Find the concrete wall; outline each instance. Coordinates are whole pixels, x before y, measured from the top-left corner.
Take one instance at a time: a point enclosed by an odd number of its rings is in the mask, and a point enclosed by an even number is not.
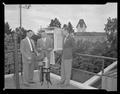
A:
[[[102,89],[105,89],[109,91],[117,91],[117,72],[115,72],[111,74],[108,74],[108,75],[112,77],[103,77],[102,80]],[[114,77],[116,78],[111,78]],[[110,72],[111,72],[111,71],[110,70]],[[108,71],[108,73],[109,73],[109,72]],[[107,75],[107,74],[106,74],[106,75]]]
[[[107,40],[107,37],[105,36],[75,36],[75,39],[76,41],[81,40],[88,40],[94,42],[99,41],[103,42],[101,41]]]

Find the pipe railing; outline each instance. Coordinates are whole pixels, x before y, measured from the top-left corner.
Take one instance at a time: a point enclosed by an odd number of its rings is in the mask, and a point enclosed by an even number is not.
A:
[[[117,58],[108,57],[102,56],[91,55],[87,54],[83,54],[77,53],[77,55],[85,57],[97,58],[102,59],[102,74],[100,75],[96,73],[90,72],[84,70],[76,69],[87,73],[94,75],[100,76],[102,82],[103,75],[104,76],[112,78],[116,78],[117,77],[112,77],[104,74],[104,59],[114,60],[117,61]],[[73,69],[75,69],[74,67]]]
[[[99,56],[86,54],[75,53],[78,55],[88,57],[97,58],[104,59],[117,60],[117,58],[107,57],[103,56]]]
[[[101,56],[92,55],[84,54],[77,53],[77,55],[85,57],[98,58],[102,59],[102,75],[95,73],[87,71],[81,69],[73,68],[72,69],[79,71],[80,71],[90,74],[98,76],[100,76],[101,80],[103,76],[113,78],[117,78],[115,77],[109,76],[105,74],[104,73],[104,59],[115,60],[117,61],[117,58],[113,58],[109,57]],[[11,62],[10,64],[5,64],[5,66],[9,65],[9,68],[11,66]],[[10,53],[14,51],[12,50],[11,51],[7,51],[5,52]],[[8,69],[10,70],[10,68]],[[18,51],[19,53],[19,50]],[[60,58],[60,57],[59,56],[59,58]],[[59,59],[58,58],[58,60],[59,60]],[[12,63],[12,64],[13,64],[14,63]]]
[[[84,72],[92,75],[101,76],[100,74],[91,72],[84,70],[75,68],[71,68],[75,70]],[[117,78],[116,77],[110,76],[103,74],[102,76],[113,78]],[[113,73],[115,72],[110,72]]]
[[[92,74],[92,75],[100,76],[101,79],[102,81],[102,77],[104,76],[104,77],[110,77],[110,78],[113,78],[116,79],[116,77],[113,77],[113,76],[108,76],[108,75],[104,74],[104,64],[105,62],[104,61],[105,59],[109,59],[109,60],[117,61],[117,58],[112,58],[112,57],[105,57],[105,56],[96,56],[96,55],[89,55],[89,54],[80,54],[80,53],[77,53],[77,55],[79,55],[79,56],[83,56],[83,57],[99,58],[99,59],[102,59],[102,74],[101,75],[97,73],[89,72],[89,71],[86,71],[81,69],[73,68],[71,68],[78,71],[82,71],[82,72],[88,73],[88,74]],[[58,60],[60,60],[58,59]],[[60,71],[60,70],[59,70]],[[59,73],[60,73],[60,72]]]

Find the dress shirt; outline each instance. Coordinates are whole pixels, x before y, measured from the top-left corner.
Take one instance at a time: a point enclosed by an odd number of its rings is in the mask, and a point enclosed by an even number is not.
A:
[[[32,45],[30,41],[30,38],[27,37],[27,39],[29,43],[31,51],[33,51]]]

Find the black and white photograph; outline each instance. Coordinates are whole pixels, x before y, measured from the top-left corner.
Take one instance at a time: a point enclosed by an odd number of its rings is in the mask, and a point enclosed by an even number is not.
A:
[[[61,89],[80,90],[84,89],[89,90],[96,90],[117,91],[117,57],[118,59],[117,52],[117,45],[118,47],[117,40],[117,12],[118,2],[108,2],[105,4],[4,4],[4,58],[5,56],[4,63],[4,89],[39,89],[37,90],[44,89]]]

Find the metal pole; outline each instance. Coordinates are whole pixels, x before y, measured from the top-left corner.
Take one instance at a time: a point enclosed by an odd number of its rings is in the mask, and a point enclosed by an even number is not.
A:
[[[20,30],[22,26],[22,5],[21,4],[19,5],[20,11]]]
[[[20,36],[20,42],[22,38],[21,37],[22,31],[21,31],[22,25],[22,5],[21,4],[19,5],[20,11],[20,33],[21,33]],[[22,68],[23,70],[22,66],[23,68],[22,64],[23,66],[22,61],[22,54],[20,54],[21,56],[20,60],[21,62],[21,73],[22,83],[23,81],[23,74],[22,71],[23,73]]]
[[[17,43],[17,35],[15,31],[14,37],[15,43],[14,47],[15,45],[15,83],[16,89],[20,89],[19,76],[19,69],[18,56]]]
[[[102,82],[104,71],[104,58],[102,61],[102,69],[101,80],[101,90],[102,88]]]

